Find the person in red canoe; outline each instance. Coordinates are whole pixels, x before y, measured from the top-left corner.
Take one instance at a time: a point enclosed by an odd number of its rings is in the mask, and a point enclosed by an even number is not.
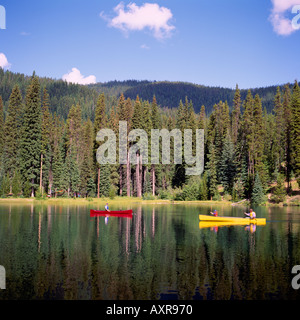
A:
[[[109,212],[110,212],[108,205],[108,203],[106,203],[105,208],[106,211]]]
[[[218,216],[218,214],[217,210],[213,210],[215,211],[211,212],[212,215],[216,217]]]

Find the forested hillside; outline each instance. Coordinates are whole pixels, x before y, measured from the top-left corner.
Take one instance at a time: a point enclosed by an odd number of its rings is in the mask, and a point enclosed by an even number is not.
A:
[[[291,86],[277,87],[272,103],[272,113],[263,108],[263,101],[259,94],[272,96],[272,92],[266,89],[248,90],[245,98],[237,86],[231,101],[219,100],[208,113],[206,106],[202,105],[200,112],[195,112],[194,103],[188,95],[172,109],[160,106],[155,96],[150,99],[142,99],[139,94],[132,99],[123,95],[111,97],[90,88],[44,78],[38,78],[35,74],[31,77],[1,71],[0,88],[0,197],[19,196],[25,197],[45,195],[54,196],[116,196],[158,197],[180,200],[195,200],[220,199],[220,187],[228,199],[238,200],[246,198],[257,204],[264,202],[266,193],[275,181],[276,185],[272,200],[276,202],[284,201],[287,192],[291,192],[293,177],[300,183],[300,89],[297,81]],[[101,129],[110,128],[119,137],[118,121],[127,121],[128,133],[133,129],[143,129],[148,135],[150,143],[151,129],[179,129],[182,133],[186,129],[204,129],[205,139],[205,169],[203,175],[194,177],[186,175],[186,163],[174,163],[175,146],[171,142],[171,164],[142,164],[140,149],[134,149],[137,161],[133,163],[119,164],[118,159],[115,165],[100,165],[96,159],[96,151],[104,141],[96,142],[96,135]],[[128,142],[127,157],[134,142]],[[284,182],[288,184],[288,189],[284,189]],[[193,137],[193,149],[195,152],[195,141]],[[149,160],[151,155],[149,148]]]
[[[199,113],[202,105],[206,107],[207,114],[211,113],[214,105],[219,103],[221,101],[227,101],[231,111],[232,109],[235,90],[227,88],[215,87],[209,87],[190,83],[178,82],[168,82],[170,81],[159,82],[141,81],[130,80],[126,81],[113,81],[105,83],[98,83],[93,85],[89,85],[89,87],[94,89],[99,93],[104,93],[110,96],[119,96],[122,92],[126,98],[134,99],[138,94],[141,99],[150,101],[154,95],[155,96],[160,107],[177,108],[181,99],[183,102],[187,96],[192,101],[196,113]],[[250,90],[254,95],[258,94],[261,97],[263,110],[266,107],[267,112],[271,112],[273,108],[273,102],[276,94],[277,86],[271,86],[263,88],[255,88]],[[246,98],[248,90],[244,89],[245,90],[240,90],[242,100]],[[280,85],[279,88],[283,89],[284,85]],[[290,89],[293,87],[290,84]]]
[[[50,96],[51,112],[55,112],[59,115],[66,119],[71,106],[75,103],[80,103],[84,119],[89,118],[94,121],[93,115],[98,94],[104,93],[107,100],[108,109],[115,105],[122,92],[126,98],[135,99],[138,94],[141,99],[151,101],[154,95],[160,107],[177,108],[181,100],[184,101],[186,97],[192,101],[195,112],[199,113],[203,104],[208,115],[213,111],[213,107],[221,101],[227,101],[230,110],[232,110],[235,90],[226,88],[216,87],[209,87],[190,83],[178,82],[153,82],[145,80],[141,81],[135,80],[115,81],[93,84],[85,86],[74,84],[69,84],[61,80],[57,80],[39,77],[42,89],[46,88]],[[21,74],[8,71],[4,72],[0,67],[0,92],[6,108],[9,96],[15,84],[18,84],[23,97],[31,77]],[[277,86],[270,86],[263,88],[258,88],[250,89],[253,95],[258,94],[262,101],[262,108],[266,108],[267,112],[272,112],[274,98],[276,94]],[[240,90],[241,99],[245,100],[248,90]],[[281,85],[280,87],[281,91],[285,85]],[[292,89],[292,83],[289,88]]]
[[[118,81],[114,80],[116,81],[111,81],[104,83],[100,83],[92,84],[88,85],[88,87],[94,89],[99,93],[104,93],[105,95],[112,96],[116,96],[118,97],[123,93],[132,88],[149,84],[151,84],[151,82],[146,80],[142,81],[134,80]]]
[[[64,81],[38,77],[42,89],[46,88],[50,97],[49,106],[50,104],[50,111],[66,119],[67,116],[72,105],[79,103],[82,107],[83,119],[93,118],[96,103],[98,94],[96,91],[85,86],[74,84],[69,84]],[[4,72],[0,67],[0,94],[4,102],[5,111],[7,110],[9,97],[15,85],[18,85],[22,96],[24,97],[31,80],[31,76],[25,76],[24,74],[14,73],[7,71]]]
[[[150,100],[155,95],[160,106],[165,106],[171,108],[177,108],[180,100],[184,101],[185,97],[188,97],[193,103],[195,112],[200,112],[201,106],[204,105],[208,115],[213,111],[213,106],[221,101],[227,101],[229,105],[230,110],[232,110],[235,90],[226,88],[216,87],[210,87],[180,82],[154,82],[152,83],[144,83],[133,86],[125,91],[124,92],[125,97],[128,97],[132,99],[138,95],[141,98],[145,100]],[[263,110],[265,107],[268,112],[271,112],[273,108],[273,103],[277,88],[277,85],[264,88],[250,89],[254,96],[257,94],[261,97]],[[245,100],[248,90],[240,90],[242,100]],[[283,90],[283,85],[279,87]]]

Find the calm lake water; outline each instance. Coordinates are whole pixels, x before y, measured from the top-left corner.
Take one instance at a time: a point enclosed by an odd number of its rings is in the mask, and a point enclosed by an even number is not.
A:
[[[251,229],[245,226],[235,226],[203,229],[199,227],[199,214],[207,214],[213,209],[218,209],[219,215],[232,216],[243,216],[246,207],[215,207],[186,204],[129,206],[134,209],[133,219],[110,217],[107,222],[104,217],[91,218],[88,210],[100,208],[91,203],[86,206],[0,204],[0,264],[6,268],[6,290],[0,290],[0,299],[40,299],[91,300],[95,299],[114,300],[157,300],[161,299],[198,300],[222,300],[235,299],[239,300],[300,299],[300,290],[293,290],[291,283],[293,276],[291,272],[294,265],[300,265],[300,207],[268,208],[255,208],[258,217],[265,217],[268,224]],[[111,210],[120,208],[111,206]]]

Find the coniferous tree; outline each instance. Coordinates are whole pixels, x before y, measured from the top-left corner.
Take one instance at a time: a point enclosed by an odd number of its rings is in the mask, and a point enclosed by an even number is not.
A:
[[[212,200],[212,199],[218,192],[218,186],[217,173],[216,158],[215,147],[212,143],[210,146],[209,154],[208,159],[209,157],[209,161],[207,165],[208,177],[208,186],[210,199]]]
[[[140,101],[139,96],[137,96],[134,106],[134,110],[132,120],[132,128],[135,129],[141,129],[143,125],[143,110],[142,105]],[[136,178],[136,191],[137,197],[141,197],[142,195],[142,185],[141,166],[140,151],[138,151],[136,155],[136,168],[135,172]]]
[[[10,182],[13,177],[15,171],[18,166],[19,162],[20,137],[19,116],[21,112],[22,106],[22,98],[20,90],[16,84],[11,94],[9,99],[8,112],[7,116],[5,120],[3,140],[4,140],[3,153],[3,158],[5,170],[9,175]]]
[[[290,183],[290,179],[292,167],[291,160],[291,137],[292,139],[291,132],[291,128],[292,124],[291,117],[292,119],[291,102],[291,94],[290,89],[288,84],[284,86],[283,99],[283,108],[285,132],[285,143],[284,141],[285,149],[285,170],[287,183],[288,187],[288,191],[289,191],[291,187]]]
[[[182,99],[181,101],[180,99],[179,105],[177,110],[176,123],[176,127],[183,132],[183,131],[186,127],[186,123],[187,109],[187,105],[183,105]]]
[[[253,145],[252,145],[254,165],[254,172],[258,172],[261,178],[265,181],[263,166],[264,156],[264,144],[265,130],[263,122],[262,107],[261,99],[260,98],[258,94],[257,94],[254,99],[253,110],[253,133],[254,141],[252,141]]]
[[[119,121],[127,121],[126,112],[126,107],[125,98],[123,94],[123,92],[120,96],[118,103],[117,111],[116,114],[113,107],[110,114],[110,124],[116,135],[117,139],[118,142],[119,139],[119,131],[118,129],[119,125]],[[125,172],[126,170],[125,165],[121,164],[119,166],[115,165],[111,167],[111,180],[115,189],[117,189],[117,185],[119,185],[119,192],[120,196],[123,196],[123,191],[125,180]],[[117,158],[119,154],[119,149],[117,147]],[[128,122],[127,124],[127,131],[128,129]]]
[[[130,132],[132,127],[132,123],[133,109],[132,103],[130,99],[125,100],[125,98],[123,94],[120,95],[118,106],[118,113],[119,121],[126,121],[127,123],[127,128],[128,132]],[[127,162],[126,166],[122,165],[120,165],[119,177],[120,181],[120,193],[122,192],[123,195],[123,190],[121,190],[121,186],[123,186],[123,178],[126,174],[126,195],[129,196],[131,195],[131,167],[129,159],[129,148],[130,144],[127,139]]]
[[[227,101],[224,101],[226,102],[222,104],[222,116],[221,120],[222,126],[222,137],[224,143],[224,141],[228,131],[230,131],[230,121],[229,106]]]
[[[61,142],[62,137],[65,135],[65,123],[54,111],[54,113],[51,120],[51,124],[52,132],[50,132],[50,154],[49,163],[50,161],[49,168],[49,185],[48,194],[51,197],[54,192],[53,187],[53,171],[56,165],[57,155],[57,146],[66,142]]]
[[[196,119],[194,111],[192,101],[191,103],[186,96],[184,105],[181,100],[178,109],[176,116],[176,128],[179,129],[182,135],[181,152],[182,156],[184,153],[184,129],[191,129],[194,133],[196,129]],[[174,168],[174,173],[173,177],[172,182],[173,187],[181,187],[188,183],[189,176],[185,174],[187,165],[184,157],[181,164],[176,164]],[[195,151],[195,135],[192,138],[192,152]],[[178,152],[175,147],[173,151],[174,153]]]
[[[205,129],[206,119],[206,115],[205,106],[203,105],[202,104],[199,116],[199,121],[198,128],[201,129]]]
[[[244,111],[242,122],[242,138],[241,147],[244,151],[243,152],[242,157],[246,157],[248,162],[247,166],[248,170],[248,177],[250,178],[251,175],[254,176],[254,152],[255,136],[254,138],[255,126],[253,120],[253,115],[254,101],[250,90],[248,90],[248,93],[243,105]]]
[[[277,183],[275,188],[274,189],[273,194],[271,198],[275,203],[279,203],[285,201],[286,197],[286,191],[284,185],[284,177],[282,174],[278,174]]]
[[[264,151],[263,151],[265,158],[268,163],[270,173],[274,171],[276,166],[275,167],[276,159],[275,161],[276,153],[276,148],[278,148],[274,145],[275,139],[276,139],[274,130],[275,126],[275,115],[267,113],[266,108],[264,111],[263,119],[265,131],[264,147]]]
[[[150,178],[150,174],[148,170],[145,170],[145,174],[143,188],[143,194],[148,194],[152,193],[152,188]]]
[[[239,128],[240,128],[240,124],[241,110],[240,112],[241,104],[241,96],[240,91],[238,87],[238,85],[236,85],[236,89],[234,98],[233,103],[233,109],[231,117],[231,132],[233,145],[237,143]]]
[[[235,196],[239,199],[243,199],[245,196],[248,200],[250,198],[250,194],[252,189],[252,180],[249,179],[248,175],[247,160],[245,156],[244,158],[242,158],[238,166],[236,162],[235,161],[236,167],[236,174],[234,184]]]
[[[67,177],[67,173],[64,177],[65,172],[63,155],[63,142],[62,136],[57,142],[54,147],[53,156],[52,167],[53,183],[53,187],[55,195],[56,198],[58,196],[57,195],[67,183],[68,182]]]
[[[123,165],[118,165],[117,163],[115,164],[106,164],[109,166],[110,170],[110,178],[111,186],[112,186],[115,194],[119,187],[119,193],[122,197],[123,193],[124,182],[124,173],[125,169]],[[108,127],[113,130],[116,137],[116,141],[119,141],[119,116],[118,112],[116,112],[114,107],[112,107],[110,112],[108,124]],[[119,148],[117,148],[116,157],[118,160],[119,156]]]
[[[94,197],[95,195],[96,190],[96,186],[95,182],[93,178],[90,178],[87,185],[87,196],[90,197]]]
[[[1,195],[1,191],[4,173],[3,157],[4,141],[4,119],[3,104],[2,97],[0,94],[0,197]]]
[[[196,132],[197,126],[196,113],[195,115],[193,104],[191,100],[188,104],[188,112],[186,124],[186,128],[184,129],[191,129],[192,131],[192,149],[193,155],[195,155],[196,149]]]
[[[295,82],[291,99],[291,153],[292,163],[294,171],[298,184],[299,186],[300,184],[300,88],[296,80]]]
[[[2,168],[2,158],[4,143],[4,114],[3,105],[2,96],[0,96],[0,165]]]
[[[251,203],[254,205],[259,205],[263,203],[266,199],[263,187],[258,173],[256,173],[256,175],[253,190],[251,196]]]
[[[21,195],[22,193],[22,179],[21,174],[19,170],[20,169],[16,169],[14,173],[14,175],[12,181],[12,194],[16,197]]]
[[[170,164],[164,165],[156,165],[156,173],[159,178],[158,183],[160,179],[160,185],[157,186],[160,187],[164,190],[168,189],[167,188],[172,186],[175,169],[174,160],[174,140],[172,136],[171,138],[170,153]],[[173,119],[170,115],[165,121],[162,118],[161,127],[166,129],[170,131],[175,128],[175,116]],[[160,158],[162,154],[162,150],[160,146]],[[161,147],[161,142],[160,145]]]
[[[11,184],[9,174],[8,172],[7,174],[3,176],[0,190],[0,196],[2,197],[6,197],[10,192],[11,188]]]
[[[215,160],[217,176],[218,182],[220,179],[220,162],[222,154],[223,146],[226,135],[229,128],[230,123],[229,116],[229,110],[227,102],[223,103],[221,100],[219,103],[214,105],[213,112],[210,116],[208,130],[208,136],[209,136],[207,148],[209,149],[212,142],[214,145],[215,156]]]
[[[100,167],[100,183],[99,188],[100,196],[107,197],[109,196],[109,192],[111,184],[110,183],[110,169],[108,165],[105,165],[101,164]]]
[[[50,138],[52,126],[52,116],[49,110],[49,95],[46,89],[44,89],[43,96],[42,110],[41,131],[41,153],[40,176],[40,192],[43,193],[43,191],[47,185],[48,180],[49,182],[50,159]]]
[[[95,145],[94,154],[96,159],[96,153],[99,146],[99,144],[96,140],[97,134],[100,130],[106,128],[107,124],[106,106],[104,93],[101,93],[98,98],[96,107],[95,111],[94,132],[94,137]],[[96,161],[98,170],[97,177],[97,196],[99,199],[100,195],[100,180],[101,168],[100,164]]]
[[[31,197],[34,197],[35,191],[39,186],[38,182],[40,171],[41,138],[41,108],[40,89],[40,85],[37,77],[33,75],[30,86],[27,90],[24,112],[23,125],[22,129],[21,150],[21,173],[24,179],[24,183],[29,182],[31,187]]]
[[[277,170],[279,171],[281,167],[281,163],[284,161],[285,155],[285,125],[284,112],[281,95],[280,88],[281,87],[277,87],[277,91],[274,100],[275,123],[274,142],[274,146],[273,150],[274,154],[274,161],[275,161],[273,170]]]
[[[143,191],[148,190],[146,192],[148,193],[152,192],[149,190],[150,182],[150,177],[149,170],[151,167],[150,162],[151,164],[151,138],[152,120],[152,116],[151,109],[150,105],[148,101],[143,102],[143,123],[141,129],[145,130],[147,134],[148,140],[148,164],[144,165],[142,165],[142,185]],[[144,185],[147,184],[147,186]],[[147,182],[146,180],[147,177]]]
[[[230,137],[229,132],[228,132],[224,142],[223,150],[219,168],[220,168],[220,179],[226,193],[232,194],[232,193],[234,182],[236,172],[235,163],[235,157],[234,146],[232,142]]]
[[[207,172],[204,172],[204,173],[201,179],[199,187],[199,199],[203,201],[208,200],[208,194],[209,194],[207,178]]]
[[[79,191],[80,193],[81,191],[84,197],[86,194],[86,185],[88,178],[86,177],[86,173],[89,169],[88,168],[86,156],[86,151],[87,147],[85,139],[85,134],[84,129],[82,123],[82,111],[81,106],[77,103],[76,105],[72,105],[68,114],[68,116],[65,124],[65,128],[61,145],[60,150],[64,164],[61,173],[61,177],[67,176],[69,169],[65,160],[69,157],[69,161],[74,161],[73,156],[75,155],[74,171],[71,175],[71,177],[76,183],[73,184],[72,191],[78,196]],[[69,192],[70,184],[65,181],[57,180],[61,183],[59,188],[64,188],[68,190],[68,194]],[[77,171],[81,175],[77,185]]]
[[[93,179],[94,177],[93,155],[94,143],[93,139],[94,129],[91,120],[88,120],[85,125],[84,127],[83,136],[83,151],[82,149],[83,159],[81,169],[80,171],[81,175],[81,193],[85,195],[88,193],[87,186],[91,178]]]
[[[132,119],[132,129],[141,129],[143,125],[143,109],[142,104],[138,95],[137,97],[134,104],[134,109]]]
[[[72,106],[69,112],[68,117],[66,121],[66,150],[69,150],[71,146],[74,146],[77,156],[77,160],[79,164],[80,162],[80,157],[82,149],[81,141],[82,133],[82,112],[81,108],[79,104],[75,105],[77,106],[73,105]]]
[[[71,149],[68,151],[65,162],[65,176],[66,174],[67,187],[68,195],[72,194],[72,196],[77,197],[78,197],[79,193],[81,190],[80,185],[81,187],[81,181],[80,170],[78,162],[76,160],[77,157],[74,146],[71,146]]]
[[[160,127],[159,111],[156,99],[156,97],[154,96],[152,101],[151,110],[151,117],[152,129],[159,129]],[[155,196],[156,192],[156,182],[157,180],[156,167],[160,166],[152,164],[151,167],[151,171],[152,189],[152,195]],[[161,143],[160,146],[159,150],[161,151]]]

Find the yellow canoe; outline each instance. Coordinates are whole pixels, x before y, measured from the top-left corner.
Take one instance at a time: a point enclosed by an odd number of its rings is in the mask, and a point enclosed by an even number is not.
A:
[[[227,227],[231,227],[233,226],[251,228],[251,231],[255,231],[257,225],[262,226],[266,225],[262,223],[253,224],[249,224],[247,225],[239,223],[222,222],[218,222],[200,221],[199,224],[199,229],[203,229],[207,228],[214,229],[218,230],[218,228]]]
[[[261,218],[251,219],[247,217],[246,218],[234,217],[226,217],[218,216],[218,217],[206,215],[199,215],[200,223],[203,222],[208,222],[217,226],[218,226],[219,223],[224,225],[226,222],[226,225],[247,225],[251,224],[264,225],[266,224],[266,220],[265,218]]]

